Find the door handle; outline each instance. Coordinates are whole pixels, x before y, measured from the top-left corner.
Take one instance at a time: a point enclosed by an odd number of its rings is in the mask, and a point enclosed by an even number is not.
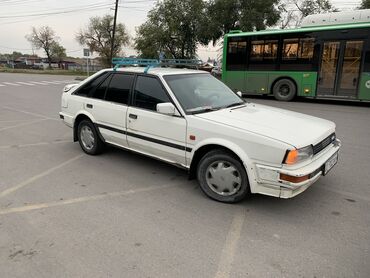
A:
[[[87,108],[91,108],[92,110],[93,106],[92,104],[86,104],[86,105]]]
[[[356,86],[357,82],[357,78],[353,78],[353,86]]]
[[[129,118],[133,119],[137,119],[139,117],[137,115],[133,114],[129,114]]]

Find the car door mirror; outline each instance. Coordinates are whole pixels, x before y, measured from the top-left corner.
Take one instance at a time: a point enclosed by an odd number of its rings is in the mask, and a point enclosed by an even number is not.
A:
[[[242,98],[243,96],[241,91],[237,91],[236,94],[240,97]]]
[[[158,103],[156,107],[157,112],[162,114],[169,115],[174,115],[176,114],[176,110],[175,106],[171,103],[169,102],[165,102],[167,103]]]

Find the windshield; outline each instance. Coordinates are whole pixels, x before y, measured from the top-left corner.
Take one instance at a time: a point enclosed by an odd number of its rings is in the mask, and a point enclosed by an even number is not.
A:
[[[244,104],[244,101],[222,82],[209,74],[183,74],[179,75],[172,75],[164,76],[164,78],[168,84],[185,111],[189,114],[201,113]]]

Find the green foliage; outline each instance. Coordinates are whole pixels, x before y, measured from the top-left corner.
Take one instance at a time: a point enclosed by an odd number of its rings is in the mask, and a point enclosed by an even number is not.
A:
[[[51,45],[50,49],[51,51],[51,55],[52,59],[57,61],[60,62],[65,58],[66,58],[66,49],[57,42],[55,40]]]
[[[359,8],[362,9],[370,9],[370,0],[362,0],[361,4]]]
[[[265,1],[257,0],[210,0],[207,5],[207,15],[204,21],[205,30],[203,30],[202,37],[204,42],[213,41],[213,43],[231,30],[240,29],[244,31],[262,30],[270,26],[274,26],[280,18],[280,12],[277,7],[279,0],[263,0]]]
[[[76,37],[76,39],[81,45],[85,45],[89,47],[91,51],[97,52],[100,55],[102,63],[106,66],[110,66],[112,58],[111,51],[112,45],[113,23],[114,18],[110,15],[106,15],[102,17],[94,17],[90,18],[89,24],[84,30],[80,30]],[[115,40],[113,50],[113,57],[118,55],[121,51],[123,46],[129,44],[129,37],[125,27],[121,22],[116,25],[115,36]]]
[[[200,34],[201,25],[205,14],[205,5],[203,0],[185,0],[181,1],[175,0],[164,0],[156,4],[155,8],[150,11],[148,15],[148,20],[137,29],[137,35],[135,41],[135,47],[139,52],[141,57],[150,58],[158,58],[159,53],[163,52],[167,58],[195,58],[197,46],[201,39]]]
[[[51,63],[56,54],[59,57],[65,57],[65,49],[58,42],[59,38],[56,36],[54,31],[48,26],[43,26],[38,29],[32,26],[32,31],[30,35],[26,35],[26,39],[31,43],[31,45],[37,49],[43,49],[48,59],[49,67],[51,67]]]

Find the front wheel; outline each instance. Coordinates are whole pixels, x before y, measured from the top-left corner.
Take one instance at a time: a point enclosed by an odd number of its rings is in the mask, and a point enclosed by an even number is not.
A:
[[[296,95],[296,87],[293,81],[289,79],[280,79],[274,84],[273,89],[273,93],[275,98],[280,101],[291,101]]]
[[[237,158],[225,151],[221,150],[215,150],[206,154],[201,160],[198,165],[197,176],[198,181],[203,192],[209,197],[215,200],[226,203],[235,203],[244,199],[250,192],[247,174],[243,166]]]

